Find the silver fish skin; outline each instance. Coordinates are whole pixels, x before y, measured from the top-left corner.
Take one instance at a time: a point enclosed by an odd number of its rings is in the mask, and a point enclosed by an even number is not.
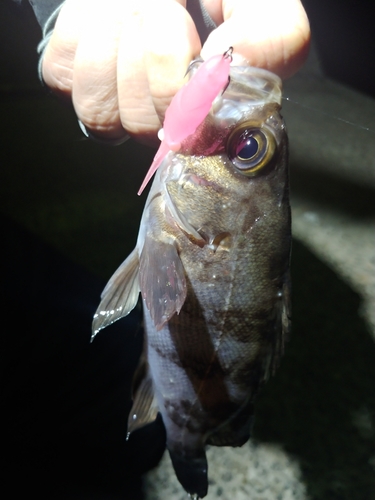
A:
[[[188,493],[203,499],[208,489],[205,445],[242,446],[250,436],[254,398],[259,388],[277,367],[290,326],[290,286],[289,269],[291,234],[288,176],[288,146],[286,130],[280,113],[281,80],[265,70],[247,67],[232,67],[229,87],[215,101],[209,115],[192,136],[185,140],[178,153],[169,152],[158,171],[145,205],[136,248],[116,272],[104,290],[93,324],[93,334],[128,313],[135,306],[140,290],[143,298],[146,343],[147,375],[138,385],[128,425],[130,432],[154,419],[159,410],[166,428],[167,445],[178,479]]]

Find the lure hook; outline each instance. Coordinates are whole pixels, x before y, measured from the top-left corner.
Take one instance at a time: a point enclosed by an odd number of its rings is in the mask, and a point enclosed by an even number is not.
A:
[[[233,48],[231,45],[228,50],[224,52],[223,56],[225,59],[229,58],[231,63],[233,60],[232,53],[233,55]]]

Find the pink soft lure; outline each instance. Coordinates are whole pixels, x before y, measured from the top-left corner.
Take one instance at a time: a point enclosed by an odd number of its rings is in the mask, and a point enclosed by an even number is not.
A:
[[[230,64],[232,60],[232,53],[233,49],[231,46],[224,54],[211,57],[201,65],[190,81],[177,92],[166,111],[163,130],[164,136],[150,168],[137,194],[140,195],[159,166],[169,151],[178,151],[183,140],[195,132],[197,128],[207,116],[215,99],[223,89],[227,86],[229,79]]]

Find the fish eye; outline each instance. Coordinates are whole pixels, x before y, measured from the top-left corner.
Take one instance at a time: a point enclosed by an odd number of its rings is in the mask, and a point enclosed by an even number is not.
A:
[[[227,144],[227,152],[230,160],[238,172],[248,176],[252,176],[256,175],[266,167],[274,156],[277,148],[276,141],[274,136],[269,129],[257,127],[251,124],[244,124],[240,127],[235,129],[229,136]]]

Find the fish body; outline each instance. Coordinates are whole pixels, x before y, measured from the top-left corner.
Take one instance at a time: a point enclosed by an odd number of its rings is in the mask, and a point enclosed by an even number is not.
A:
[[[140,289],[143,297],[148,374],[138,386],[129,420],[130,431],[152,420],[159,410],[166,428],[167,445],[178,479],[188,493],[201,498],[207,494],[207,464],[204,445],[241,446],[249,439],[254,398],[260,386],[276,368],[290,324],[290,291],[289,264],[291,235],[287,159],[288,151],[286,131],[280,113],[281,83],[278,77],[264,70],[246,67],[232,67],[231,83],[222,96],[217,98],[208,116],[192,135],[184,140],[178,153],[169,152],[157,172],[145,206],[136,248],[111,279],[104,292],[94,322],[94,332],[129,312],[135,304]]]

